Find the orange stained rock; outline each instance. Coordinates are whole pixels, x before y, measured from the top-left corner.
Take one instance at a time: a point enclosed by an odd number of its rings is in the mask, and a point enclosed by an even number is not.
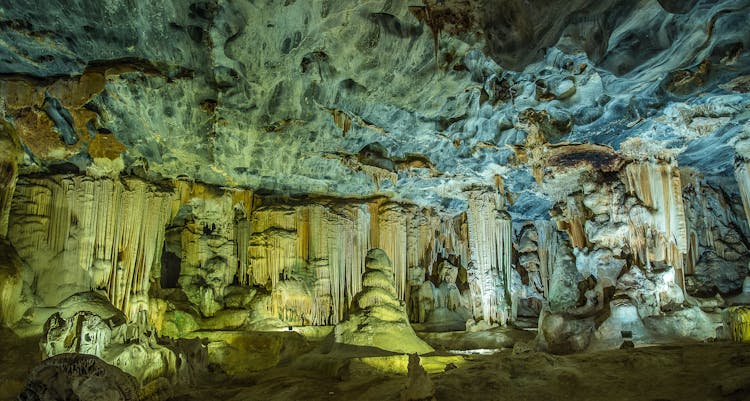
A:
[[[6,111],[13,111],[24,108],[41,107],[44,100],[44,87],[38,86],[30,81],[22,79],[9,79],[0,81],[0,96],[4,99]]]
[[[94,158],[104,158],[113,160],[119,157],[122,152],[126,149],[126,146],[117,140],[113,134],[97,134],[89,145],[89,154]]]
[[[106,81],[104,75],[98,72],[86,72],[79,77],[67,78],[58,80],[47,88],[48,93],[59,100],[67,109],[77,109],[82,107],[93,97],[98,94],[104,89]]]
[[[14,121],[18,135],[21,140],[36,157],[55,159],[61,159],[68,155],[68,151],[65,150],[66,146],[59,134],[55,130],[53,121],[47,116],[45,112],[38,109],[24,109],[14,115]]]

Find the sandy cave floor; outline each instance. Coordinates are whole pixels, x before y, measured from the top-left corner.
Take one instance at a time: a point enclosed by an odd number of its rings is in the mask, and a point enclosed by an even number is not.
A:
[[[489,355],[467,353],[459,357],[463,360],[457,368],[429,375],[436,386],[436,400],[660,400],[750,400],[750,344],[716,342],[670,344],[560,356],[539,352],[503,349]],[[172,401],[222,400],[398,400],[406,382],[405,376],[380,372],[374,369],[355,368],[347,362],[353,355],[322,354],[315,350],[272,369],[258,372],[248,379],[240,381],[229,379],[220,374],[212,375],[195,387],[179,389]],[[36,339],[19,339],[7,330],[0,333],[0,400],[13,400],[22,388],[26,373],[40,361]],[[447,342],[436,344],[437,355],[451,355],[444,348]],[[337,361],[338,371],[331,373],[331,361]]]

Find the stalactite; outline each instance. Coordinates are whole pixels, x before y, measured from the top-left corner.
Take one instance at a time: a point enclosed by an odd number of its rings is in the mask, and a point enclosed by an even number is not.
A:
[[[735,177],[737,181],[742,200],[743,205],[748,224],[750,224],[750,162],[743,160],[736,165],[735,172]]]
[[[400,205],[396,203],[386,203],[380,207],[379,214],[379,248],[385,251],[391,260],[395,276],[396,291],[399,299],[406,300],[407,282],[407,252],[408,248],[407,241],[407,223],[406,214]]]
[[[137,179],[94,179],[82,176],[54,176],[46,179],[24,178],[18,187],[12,210],[9,237],[23,258],[40,269],[48,269],[53,257],[60,257],[65,266],[52,266],[53,269],[82,269],[91,282],[78,284],[106,289],[112,303],[132,319],[138,315],[139,310],[147,308],[147,297],[151,267],[160,260],[165,226],[169,218],[172,193],[159,190],[151,185]],[[75,275],[75,270],[64,270]]]
[[[233,191],[231,192],[235,213],[235,217],[234,240],[236,244],[236,251],[238,262],[238,270],[237,274],[239,283],[243,285],[249,285],[248,274],[248,246],[251,232],[250,223],[250,219],[255,202],[253,193],[247,189],[240,191]]]
[[[406,267],[415,266],[419,265],[422,260],[423,247],[427,245],[420,241],[420,227],[426,227],[429,220],[425,215],[419,212],[416,206],[402,208],[406,218],[406,243],[407,247],[406,252]],[[408,284],[406,290],[408,294]]]
[[[709,216],[708,210],[708,206],[701,181],[696,179],[692,182],[688,183],[688,192],[684,194],[684,204],[686,206],[687,245],[688,249],[685,262],[685,274],[690,275],[695,273],[695,268],[700,258],[701,252],[701,239],[707,244],[713,245],[716,249],[713,231],[714,225]],[[687,206],[692,206],[690,209]]]
[[[373,181],[374,181],[378,189],[380,189],[382,182],[389,179],[394,187],[397,184],[398,178],[398,173],[390,171],[379,167],[362,164],[360,167],[363,173],[369,177]]]
[[[538,246],[537,250],[540,264],[539,269],[543,287],[545,299],[548,299],[550,286],[549,280],[552,275],[556,261],[560,238],[559,233],[555,226],[551,221],[545,220],[539,220],[534,223],[538,236]]]
[[[585,229],[585,222],[587,218],[584,207],[579,200],[574,196],[568,196],[565,201],[564,208],[564,221],[561,221],[562,225],[561,229],[564,229],[568,232],[572,245],[577,248],[589,247],[589,243]]]
[[[675,268],[679,285],[684,287],[684,258],[688,251],[688,242],[679,169],[674,164],[656,161],[634,162],[626,166],[624,173],[627,191],[639,199],[643,207],[635,206],[631,208],[629,215],[629,244],[638,257],[638,261],[648,266],[653,261],[662,261]]]
[[[498,206],[502,207],[503,203],[498,198],[497,194],[485,192],[475,192],[469,196],[468,223],[472,266],[468,271],[470,278],[470,285],[475,306],[474,311],[475,318],[482,318],[490,322],[506,323],[510,306],[506,287],[510,282],[509,278],[511,267],[512,244],[511,237],[511,221],[503,211],[498,210]],[[475,305],[480,301],[479,308]]]
[[[236,251],[238,260],[238,270],[237,275],[239,284],[244,285],[249,285],[248,268],[249,259],[248,256],[248,246],[250,238],[250,222],[244,218],[236,221],[235,232]]]
[[[11,204],[18,176],[18,164],[19,156],[23,153],[20,144],[13,126],[2,118],[0,118],[0,238],[4,238],[7,236],[9,213],[10,215]],[[4,114],[0,107],[0,115]]]

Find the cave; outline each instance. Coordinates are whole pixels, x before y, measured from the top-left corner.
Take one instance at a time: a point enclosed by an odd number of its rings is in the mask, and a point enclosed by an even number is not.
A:
[[[161,260],[161,271],[160,282],[161,288],[178,288],[179,283],[181,260],[179,256],[174,253],[167,250],[163,250]]]
[[[0,0],[0,400],[404,400],[742,400],[750,391],[750,0],[492,0],[244,1]]]

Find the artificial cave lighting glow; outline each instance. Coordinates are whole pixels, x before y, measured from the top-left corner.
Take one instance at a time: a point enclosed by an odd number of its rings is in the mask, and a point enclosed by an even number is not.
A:
[[[47,400],[63,398],[156,401],[211,399],[337,399],[422,401],[440,399],[612,399],[735,399],[747,393],[750,332],[750,130],[750,0],[562,1],[280,1],[77,1],[11,0],[0,12],[0,346],[0,399]]]
[[[480,349],[458,350],[449,350],[450,354],[461,355],[492,355],[497,353],[501,351],[500,349],[490,349],[478,348]]]

